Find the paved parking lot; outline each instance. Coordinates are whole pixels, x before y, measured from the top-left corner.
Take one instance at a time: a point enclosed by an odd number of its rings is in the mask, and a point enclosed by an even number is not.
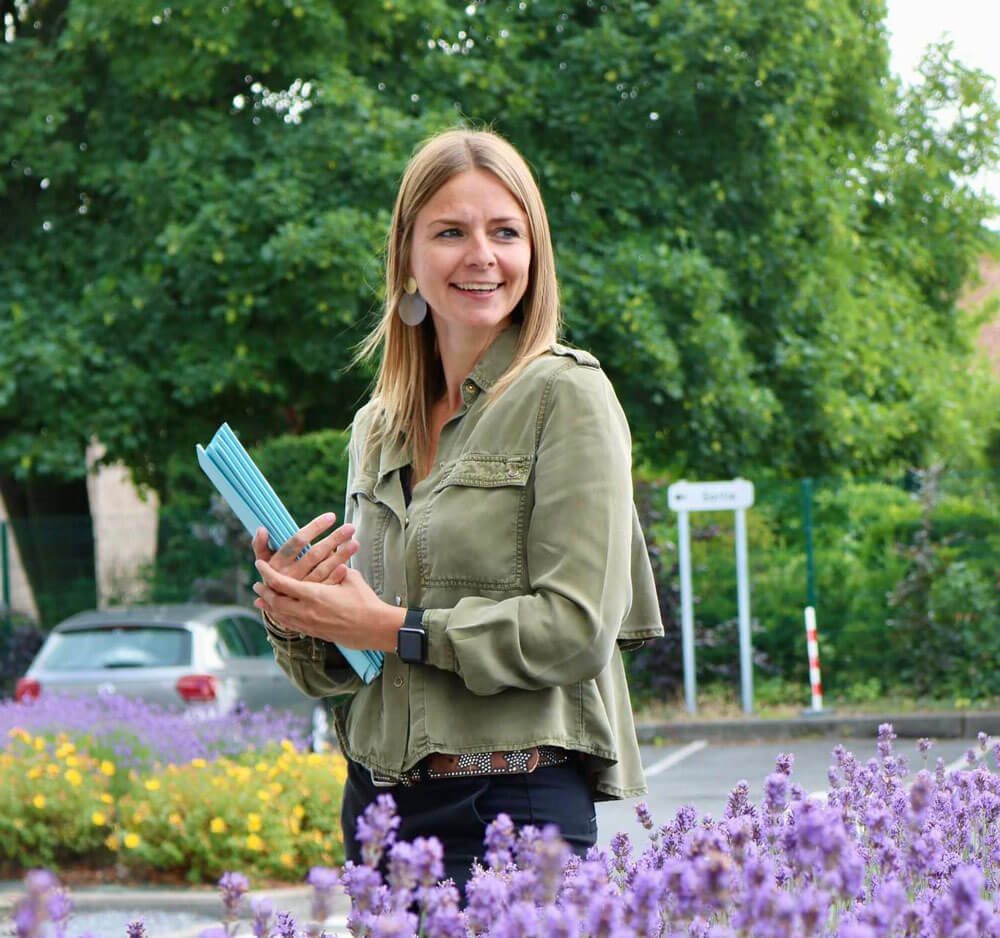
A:
[[[643,763],[646,770],[649,793],[645,798],[656,824],[667,823],[681,806],[691,804],[700,814],[709,813],[716,817],[721,816],[729,792],[740,779],[749,781],[752,799],[760,801],[764,779],[773,771],[776,754],[783,752],[793,753],[795,758],[792,779],[811,793],[822,793],[828,789],[827,770],[832,761],[831,752],[837,740],[796,740],[737,743],[700,740],[674,745],[641,747]],[[599,842],[606,847],[615,831],[628,831],[636,845],[645,844],[646,833],[635,819],[634,807],[638,799],[598,804]],[[928,756],[928,767],[933,768],[937,757],[943,758],[947,767],[958,768],[964,761],[964,754],[976,740],[949,739],[935,742]],[[907,758],[912,776],[924,766],[924,758],[919,753],[914,738],[894,741],[894,750]],[[875,740],[847,739],[842,743],[861,763],[876,755]]]

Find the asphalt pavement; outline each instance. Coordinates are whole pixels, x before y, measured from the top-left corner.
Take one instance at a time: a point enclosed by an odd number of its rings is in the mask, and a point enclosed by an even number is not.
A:
[[[899,738],[895,749],[907,758],[913,772],[925,764],[916,749],[916,740],[924,736],[935,741],[928,765],[940,756],[950,768],[958,768],[979,731],[1000,737],[1000,712],[948,712],[942,713],[842,716],[832,713],[774,720],[745,717],[728,720],[683,719],[675,722],[641,725],[638,730],[650,793],[644,799],[657,823],[667,823],[681,805],[690,804],[701,814],[720,815],[731,787],[744,778],[750,785],[752,798],[760,799],[764,780],[773,769],[776,754],[790,751],[795,757],[792,779],[813,795],[824,796],[828,786],[826,772],[834,745],[840,741],[862,761],[874,755],[878,724],[891,722]],[[69,934],[91,931],[96,938],[124,938],[124,923],[143,914],[150,938],[195,938],[204,928],[219,921],[221,906],[217,890],[201,887],[178,889],[129,885],[73,889],[75,912]],[[616,831],[627,831],[640,850],[646,837],[635,816],[635,800],[598,804],[599,844],[606,847]],[[252,896],[268,896],[276,909],[291,911],[300,923],[308,921],[311,890],[303,885],[252,892]],[[21,890],[20,882],[0,882],[0,932],[9,922],[10,909]],[[342,898],[326,928],[332,936],[345,935],[346,898]],[[249,935],[249,924],[245,923],[239,934]]]

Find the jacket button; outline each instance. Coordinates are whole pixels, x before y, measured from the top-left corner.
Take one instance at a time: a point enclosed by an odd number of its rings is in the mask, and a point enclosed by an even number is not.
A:
[[[401,688],[405,683],[403,677],[397,676],[393,682],[394,687]]]
[[[474,394],[476,390],[476,385],[471,382],[467,382],[464,387],[465,391],[470,394]]]

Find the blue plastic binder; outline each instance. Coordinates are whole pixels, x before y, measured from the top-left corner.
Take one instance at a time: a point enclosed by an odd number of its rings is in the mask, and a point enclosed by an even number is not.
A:
[[[196,445],[198,463],[253,538],[260,526],[267,528],[270,548],[276,550],[297,532],[299,527],[228,425],[223,422],[207,446]],[[369,650],[361,651],[338,646],[344,657],[366,684],[374,680],[381,671],[383,663],[382,652]]]

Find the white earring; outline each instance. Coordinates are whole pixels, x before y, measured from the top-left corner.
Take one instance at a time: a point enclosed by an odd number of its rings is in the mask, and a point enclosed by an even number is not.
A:
[[[418,291],[416,280],[411,276],[407,280],[404,288],[405,292],[398,302],[397,311],[400,318],[406,325],[417,326],[425,319],[427,312],[427,303]]]

